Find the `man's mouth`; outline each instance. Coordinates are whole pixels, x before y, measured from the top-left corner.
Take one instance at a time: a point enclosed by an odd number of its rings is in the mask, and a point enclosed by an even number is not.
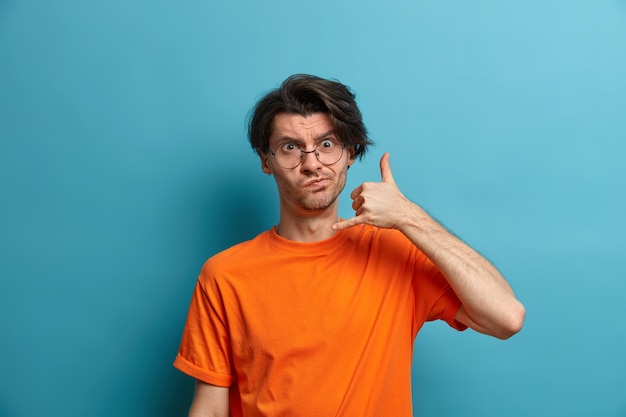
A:
[[[329,184],[330,182],[330,178],[324,177],[319,177],[321,178],[317,178],[309,180],[304,183],[304,187],[307,188],[318,188],[323,187]]]

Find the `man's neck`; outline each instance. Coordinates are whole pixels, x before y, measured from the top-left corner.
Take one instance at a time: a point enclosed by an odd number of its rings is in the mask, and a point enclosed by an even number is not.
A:
[[[309,216],[291,216],[284,215],[281,211],[280,221],[275,230],[282,237],[289,240],[300,242],[313,242],[325,240],[331,238],[336,232],[332,229],[332,225],[338,221],[338,215],[336,210],[326,211]]]

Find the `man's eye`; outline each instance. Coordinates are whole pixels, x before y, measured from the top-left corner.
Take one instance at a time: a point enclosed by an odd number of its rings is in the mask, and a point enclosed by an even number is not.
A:
[[[299,150],[299,147],[294,143],[287,142],[281,146],[281,150],[285,152],[293,152]]]
[[[326,150],[329,150],[335,147],[336,145],[336,144],[333,140],[329,139],[326,139],[321,142],[320,141],[319,147]]]

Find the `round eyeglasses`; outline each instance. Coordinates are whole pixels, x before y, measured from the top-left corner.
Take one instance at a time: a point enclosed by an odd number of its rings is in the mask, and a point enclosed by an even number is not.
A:
[[[305,151],[294,142],[285,142],[277,146],[274,150],[268,149],[269,153],[273,155],[278,165],[285,169],[294,169],[300,165],[306,154],[314,153],[318,161],[325,165],[333,165],[341,159],[346,145],[338,142],[337,140],[328,138],[318,142],[313,150],[309,151]]]

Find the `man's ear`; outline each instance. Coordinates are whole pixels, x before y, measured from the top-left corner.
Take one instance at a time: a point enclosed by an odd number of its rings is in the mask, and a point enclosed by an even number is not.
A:
[[[354,145],[347,147],[348,155],[348,167],[349,167],[354,164],[355,160],[355,149]]]
[[[260,158],[261,162],[262,171],[267,175],[271,175],[272,173],[271,167],[269,163],[269,156],[268,154],[261,151],[262,150],[257,150],[257,152]]]

